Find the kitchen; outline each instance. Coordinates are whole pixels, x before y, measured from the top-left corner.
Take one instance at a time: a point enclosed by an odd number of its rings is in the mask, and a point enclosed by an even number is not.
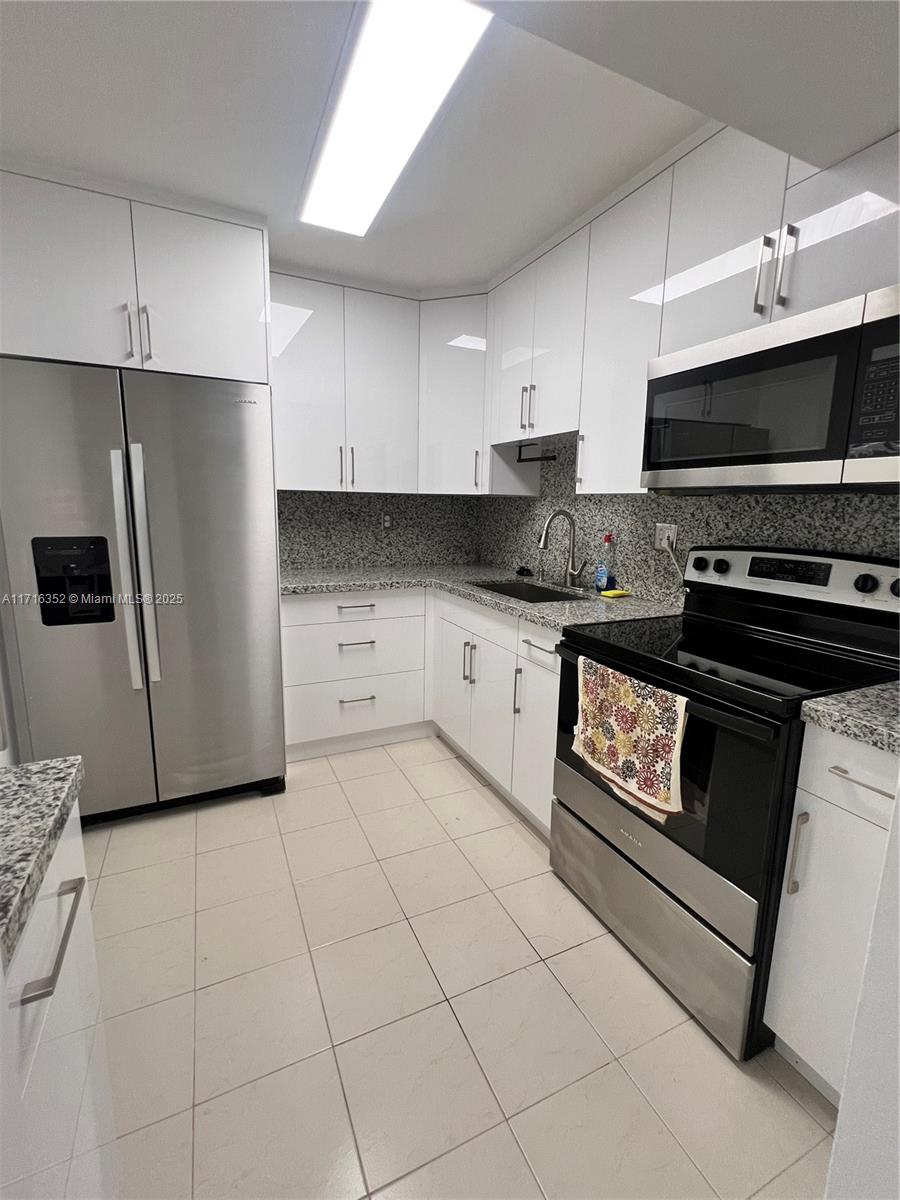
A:
[[[878,1197],[897,1193],[896,922],[898,699],[898,214],[897,9],[891,4],[528,3],[34,4],[3,1],[0,46],[0,960],[4,985],[0,1197]],[[869,56],[865,95],[848,64]]]

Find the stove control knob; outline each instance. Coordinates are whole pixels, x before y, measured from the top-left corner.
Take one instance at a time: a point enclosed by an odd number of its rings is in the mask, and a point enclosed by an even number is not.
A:
[[[854,588],[859,592],[865,594],[870,594],[875,592],[879,586],[879,581],[877,577],[868,573],[862,573],[855,578],[854,583]]]
[[[705,572],[709,566],[709,559],[703,556],[698,556],[693,559],[692,565],[694,569],[699,572]]]
[[[719,575],[726,575],[730,569],[730,564],[728,560],[723,558],[716,558],[713,563],[713,571]]]
[[[900,577],[891,583],[890,590],[894,597],[900,597]]]

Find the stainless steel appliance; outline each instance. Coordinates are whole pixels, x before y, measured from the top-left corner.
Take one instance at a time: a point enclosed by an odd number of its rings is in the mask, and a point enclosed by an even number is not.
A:
[[[896,561],[766,549],[710,547],[691,550],[684,578],[687,593],[683,616],[570,626],[563,631],[554,803],[551,821],[551,866],[736,1058],[750,1057],[771,1040],[762,1017],[803,733],[800,709],[805,699],[898,678],[900,567]],[[679,757],[683,811],[658,822],[618,797],[572,748],[579,703],[577,662],[580,655],[687,698],[687,718]]]
[[[22,759],[81,754],[85,761],[84,814],[106,812],[254,784],[280,790],[285,772],[280,651],[277,543],[269,389],[263,385],[6,358],[0,360],[0,516],[7,600],[0,613],[16,719],[17,750]]]
[[[649,362],[642,484],[652,488],[702,488],[780,486],[896,484],[900,479],[900,402],[898,398],[898,354],[900,350],[900,287],[891,287],[661,357]]]

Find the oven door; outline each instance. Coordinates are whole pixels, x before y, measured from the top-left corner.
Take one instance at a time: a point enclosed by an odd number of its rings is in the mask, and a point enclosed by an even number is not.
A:
[[[670,815],[662,824],[618,796],[572,748],[578,715],[578,652],[564,643],[560,646],[561,674],[554,791],[559,801],[738,949],[752,957],[758,941],[759,912],[771,874],[776,833],[784,796],[785,725],[694,695],[688,695],[687,716],[680,757],[682,813]],[[633,676],[653,684],[653,679],[633,671]]]
[[[899,288],[894,287],[867,296],[857,378],[843,476],[844,484],[897,483],[900,479],[900,378],[900,319],[897,314]]]
[[[646,487],[692,488],[839,484],[841,480],[859,350],[863,297],[841,304],[654,360],[649,364],[642,483]]]

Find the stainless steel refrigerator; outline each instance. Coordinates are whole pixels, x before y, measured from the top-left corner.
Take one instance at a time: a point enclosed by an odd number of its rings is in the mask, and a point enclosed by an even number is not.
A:
[[[85,765],[82,813],[99,813],[253,784],[280,791],[285,771],[280,646],[277,538],[269,388],[262,385],[2,357],[0,366],[0,616],[7,682],[12,698],[15,748],[22,760],[81,754]]]

